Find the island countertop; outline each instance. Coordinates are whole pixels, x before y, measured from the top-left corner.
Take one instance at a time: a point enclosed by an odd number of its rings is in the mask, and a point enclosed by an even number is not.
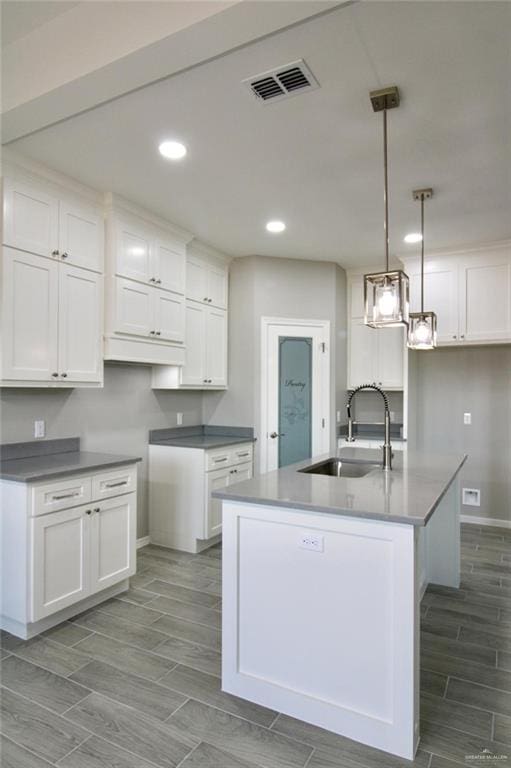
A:
[[[212,496],[223,500],[312,511],[317,513],[349,516],[425,526],[466,460],[466,455],[440,455],[412,451],[396,452],[391,471],[385,472],[378,465],[363,477],[334,477],[300,472],[300,470],[314,465],[334,456],[361,461],[376,461],[381,463],[381,450],[342,448],[336,452],[288,466],[215,491]]]

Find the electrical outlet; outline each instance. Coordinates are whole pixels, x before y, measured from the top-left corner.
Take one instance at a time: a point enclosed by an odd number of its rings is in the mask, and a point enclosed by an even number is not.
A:
[[[177,422],[177,426],[181,426],[183,423],[183,413],[178,412],[176,415]]]
[[[34,421],[34,437],[37,438],[43,438],[45,435],[45,424],[44,420],[38,420]]]
[[[463,488],[462,493],[462,504],[466,506],[480,506],[480,490],[478,489]]]
[[[308,534],[302,534],[300,538],[299,547],[305,549],[318,552],[323,552],[324,548],[324,537],[320,535],[307,533]]]
[[[471,425],[472,421],[471,413],[469,412],[465,412],[464,415],[464,424],[467,425]]]

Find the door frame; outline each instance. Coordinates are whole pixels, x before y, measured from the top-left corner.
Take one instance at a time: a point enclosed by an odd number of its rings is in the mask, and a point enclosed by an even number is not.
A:
[[[270,328],[282,328],[284,336],[287,329],[294,328],[300,326],[322,330],[326,341],[324,352],[320,359],[320,374],[321,383],[319,392],[313,393],[313,401],[312,405],[313,413],[323,402],[329,404],[325,410],[321,409],[323,419],[325,424],[321,434],[322,438],[321,445],[313,447],[313,456],[328,452],[330,445],[330,422],[331,414],[330,391],[330,354],[331,340],[330,321],[312,319],[262,316],[261,321],[261,377],[260,381],[261,395],[260,448],[260,473],[268,473],[268,447],[267,424],[270,395],[268,387],[268,375],[269,369],[268,360]]]

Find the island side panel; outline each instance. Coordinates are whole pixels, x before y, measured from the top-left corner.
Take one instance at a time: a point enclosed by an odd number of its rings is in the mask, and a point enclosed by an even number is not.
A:
[[[456,588],[460,587],[460,482],[457,476],[446,492],[426,526],[425,532],[426,536],[427,582],[435,584]]]
[[[223,501],[223,616],[222,687],[225,691],[407,759],[414,758],[418,739],[419,648],[418,643],[418,582],[416,563],[416,533],[413,526],[230,501]],[[303,538],[316,539],[320,551],[304,548]]]

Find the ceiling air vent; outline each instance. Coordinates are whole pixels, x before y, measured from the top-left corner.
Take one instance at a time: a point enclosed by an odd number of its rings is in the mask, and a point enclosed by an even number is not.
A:
[[[304,90],[318,89],[319,84],[303,60],[299,60],[242,81],[247,85],[258,100],[266,102],[279,100],[288,97]]]

